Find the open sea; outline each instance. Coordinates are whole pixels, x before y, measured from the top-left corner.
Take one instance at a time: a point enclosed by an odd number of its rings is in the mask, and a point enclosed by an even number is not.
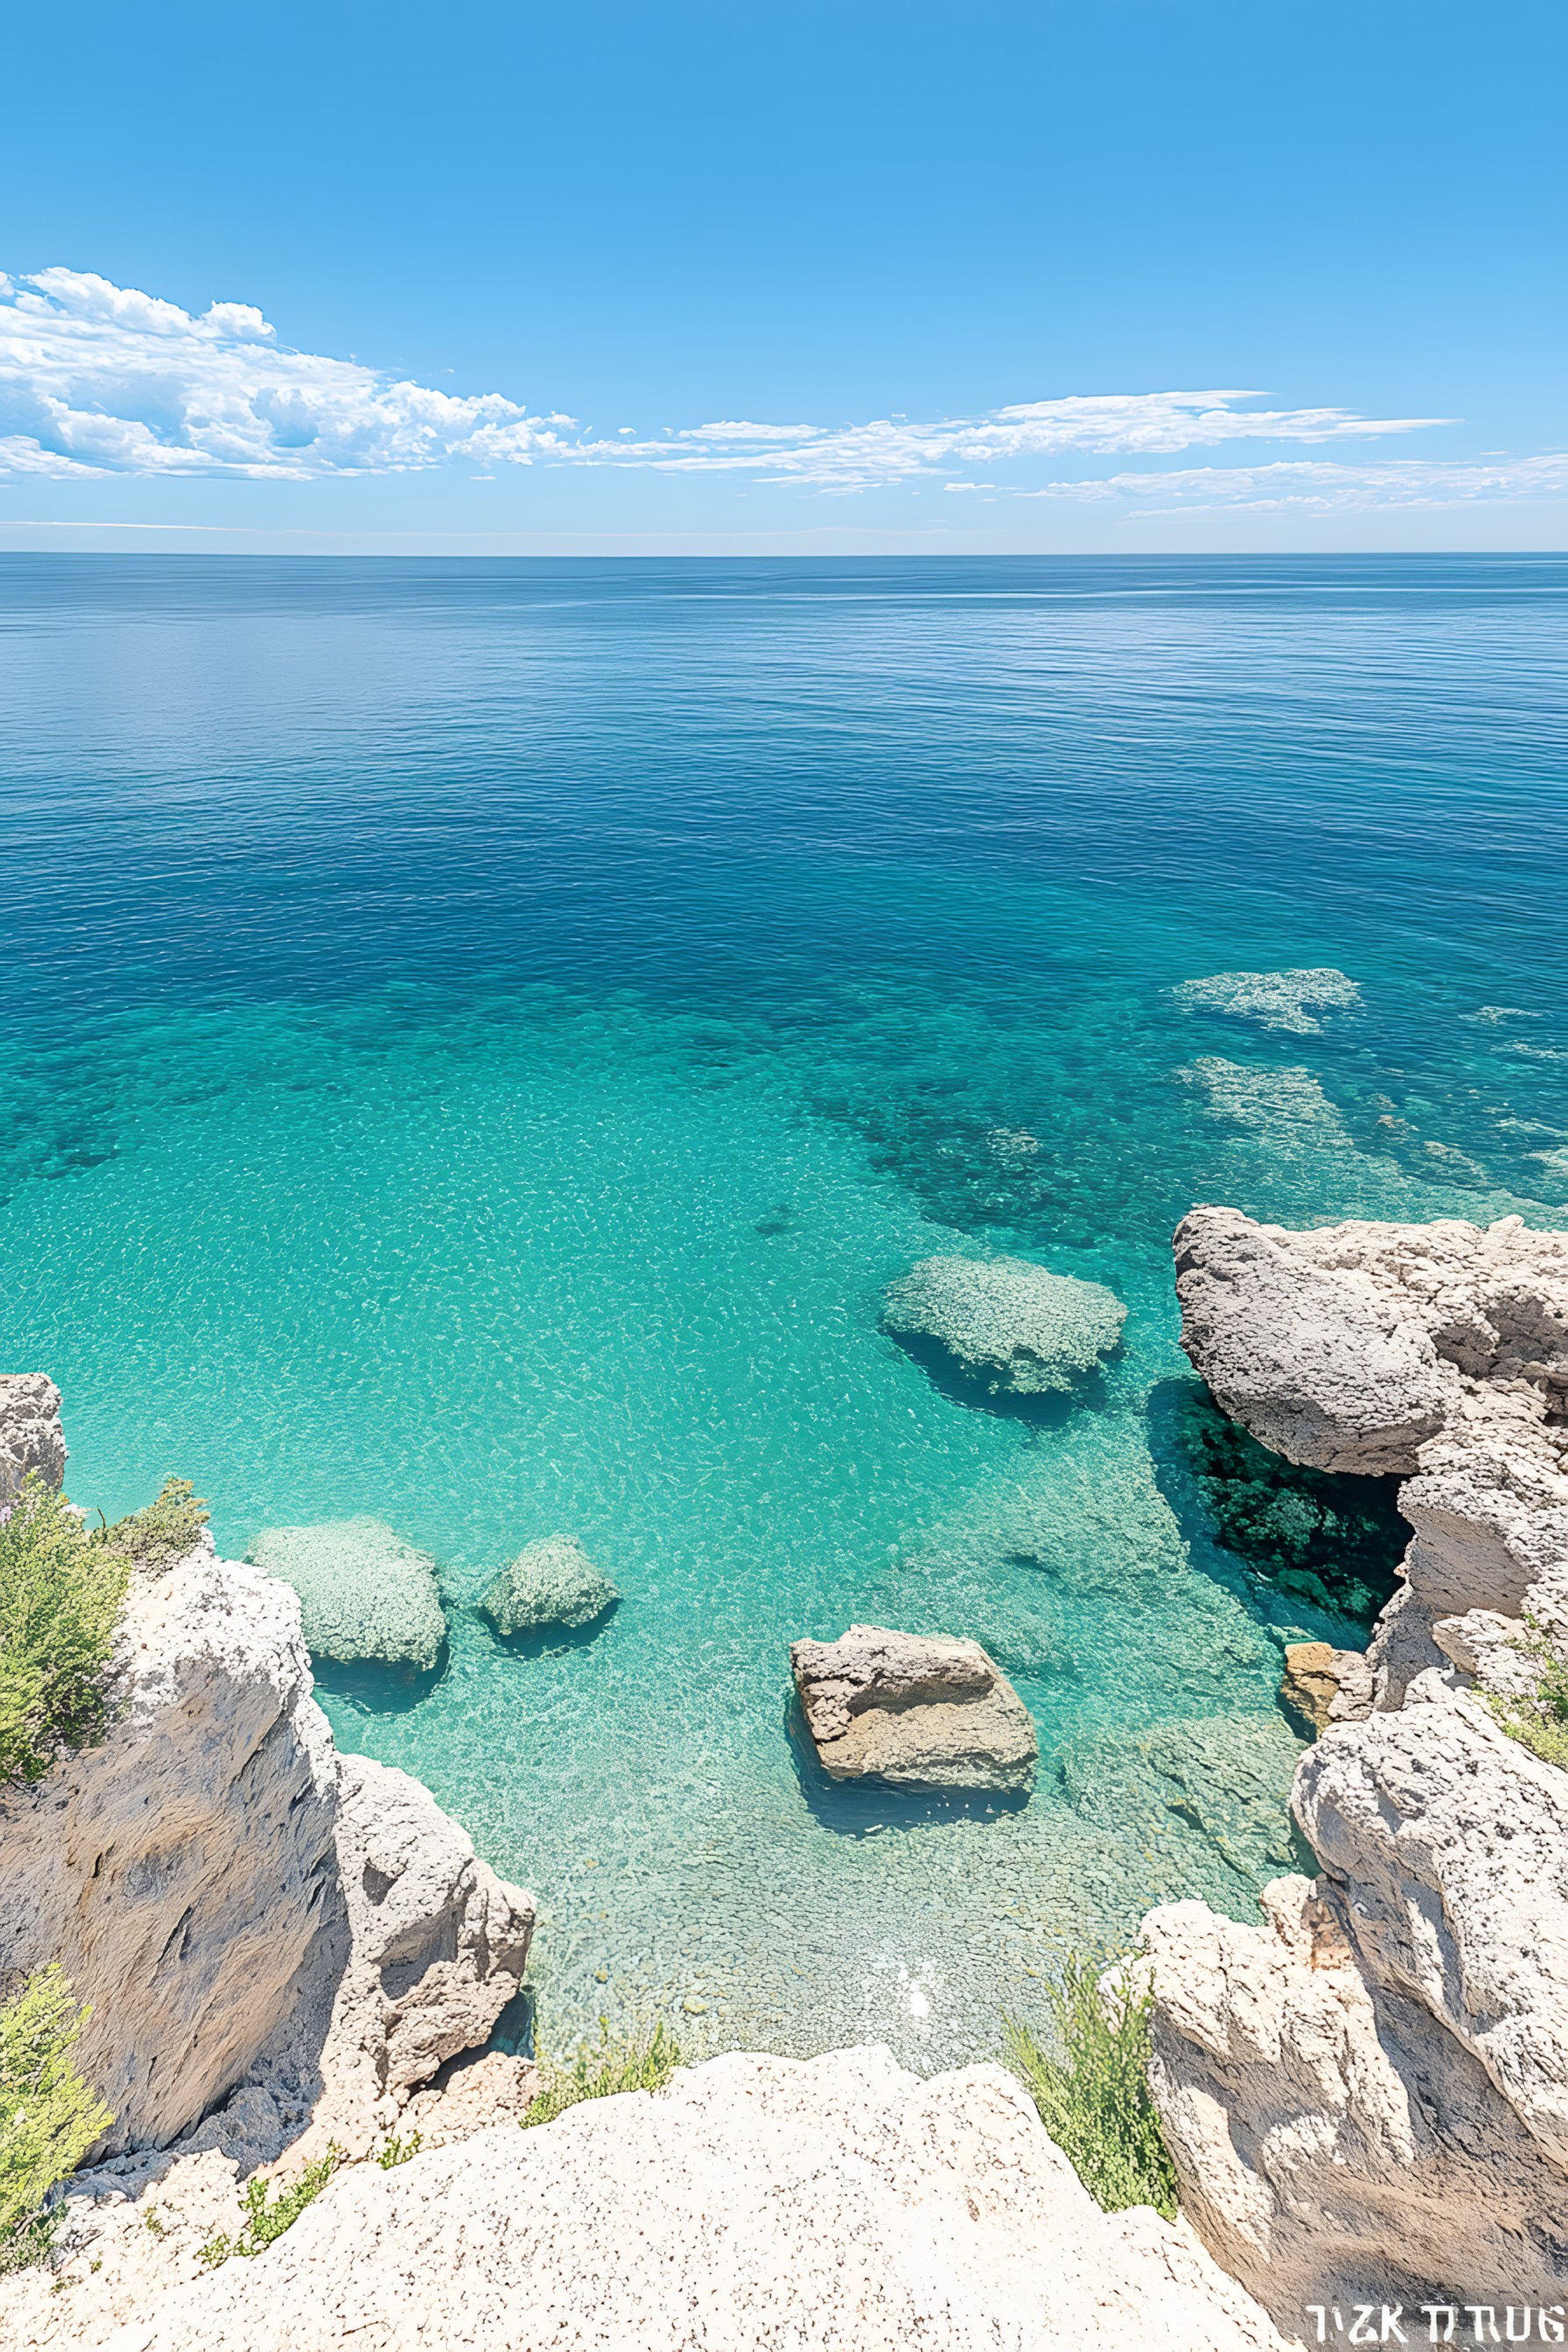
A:
[[[267,1527],[374,1513],[437,1557],[450,1618],[449,1661],[432,1685],[323,1668],[321,1694],[341,1740],[417,1773],[500,1870],[539,1893],[534,1987],[544,2043],[664,2017],[689,2053],[885,2040],[922,2072],[993,2053],[1004,2014],[1035,2018],[1061,1951],[1125,1939],[1152,1902],[1196,1894],[1240,1917],[1293,1853],[1284,1799],[1300,1742],[1276,1699],[1285,1640],[1367,1638],[1357,1596],[1243,1542],[1202,1447],[1200,1393],[1177,1348],[1169,1234],[1198,1200],[1289,1223],[1351,1216],[1568,1219],[1567,558],[518,562],[0,557],[5,894],[0,976],[0,1363],[52,1373],[65,1392],[72,1499],[116,1517],[174,1473],[194,1478],[230,1558]],[[979,1637],[1010,1673],[1040,1729],[1040,1782],[1031,1800],[903,1798],[826,1785],[791,1723],[787,1643],[860,1621]],[[1110,1286],[1130,1307],[1124,1349],[1072,1398],[1007,1409],[883,1332],[883,1292],[920,1255],[1008,1251]],[[574,1532],[626,1597],[599,1631],[506,1649],[474,1612],[477,1591],[524,1542]],[[1192,991],[1193,981],[1328,967],[1352,984],[1316,1010],[1278,981]]]

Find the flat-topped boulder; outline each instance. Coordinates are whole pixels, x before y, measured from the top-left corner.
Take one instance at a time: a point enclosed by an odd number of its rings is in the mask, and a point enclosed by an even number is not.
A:
[[[410,1544],[380,1519],[365,1515],[335,1522],[264,1529],[252,1542],[247,1558],[257,1567],[289,1584],[300,1598],[306,1644],[312,1656],[345,1663],[374,1661],[428,1673],[438,1664],[447,1636],[432,1557]]]
[[[1112,1292],[1099,1284],[1057,1274],[1033,1262],[1008,1256],[987,1259],[942,1255],[921,1260],[888,1290],[883,1321],[889,1331],[934,1338],[972,1374],[989,1381],[991,1387],[1028,1394],[1068,1390],[1119,1342],[1127,1310]]]
[[[526,1546],[487,1588],[479,1602],[480,1611],[502,1635],[510,1636],[552,1627],[579,1629],[587,1626],[614,1608],[622,1597],[616,1586],[596,1570],[580,1543],[573,1536],[557,1534]]]
[[[1033,1785],[1038,1742],[1031,1717],[1008,1680],[977,1642],[946,1637],[922,1637],[884,1628],[853,1625],[836,1642],[798,1641],[791,1646],[791,1664],[805,1719],[824,1769],[836,1780],[875,1779],[897,1785],[1026,1790]]]

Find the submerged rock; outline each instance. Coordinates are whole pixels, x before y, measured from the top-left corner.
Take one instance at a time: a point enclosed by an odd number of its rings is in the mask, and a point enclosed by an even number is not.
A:
[[[836,1780],[872,1777],[899,1785],[1024,1790],[1033,1785],[1038,1746],[1032,1719],[1011,1685],[979,1643],[961,1639],[920,1637],[887,1629],[856,1625],[834,1643],[802,1639],[792,1645],[790,1662],[805,1721],[824,1769]]]
[[[1176,1719],[1135,1731],[1126,1727],[1081,1737],[1068,1744],[1059,1762],[1063,1790],[1082,1817],[1117,1827],[1139,1822],[1153,1852],[1188,1855],[1179,1866],[1188,1885],[1203,1858],[1191,1841],[1198,1840],[1252,1891],[1297,1858],[1286,1802],[1300,1745],[1277,1712],[1255,1717],[1228,1715]]]
[[[1362,1002],[1359,985],[1335,968],[1300,968],[1269,971],[1230,971],[1189,981],[1172,991],[1177,1003],[1256,1021],[1264,1027],[1302,1034],[1319,1034],[1322,1025],[1316,1013],[1324,1009],[1359,1009]]]
[[[343,1663],[377,1661],[428,1673],[439,1662],[447,1633],[432,1557],[409,1544],[384,1523],[367,1515],[332,1523],[263,1530],[252,1542],[247,1557],[254,1565],[292,1586],[300,1601],[306,1643],[311,1654]]]
[[[616,1586],[596,1570],[575,1538],[557,1534],[528,1545],[488,1586],[479,1605],[500,1634],[509,1636],[552,1626],[573,1629],[585,1627],[615,1606],[622,1598]]]
[[[1028,1394],[1068,1390],[1075,1379],[1088,1372],[1120,1339],[1127,1310],[1110,1290],[1098,1284],[1056,1274],[1032,1262],[1012,1257],[983,1259],[949,1255],[921,1259],[888,1290],[884,1321],[891,1332],[921,1334],[935,1339],[972,1372],[993,1376],[990,1385]]]

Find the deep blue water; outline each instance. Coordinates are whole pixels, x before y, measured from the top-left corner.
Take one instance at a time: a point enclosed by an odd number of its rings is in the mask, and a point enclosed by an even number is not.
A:
[[[1196,1891],[1243,1913],[1279,1860],[1293,1739],[1274,1701],[1281,1638],[1345,1628],[1220,1552],[1176,1436],[1191,1385],[1175,1345],[1167,1237],[1194,1199],[1279,1217],[1561,1214],[1568,1198],[1563,803],[1568,558],[496,562],[0,558],[6,877],[0,1184],[7,1364],[48,1369],[66,1389],[72,1495],[117,1512],[173,1470],[195,1476],[232,1555],[261,1527],[371,1510],[437,1552],[453,1609],[450,1670],[413,1706],[342,1685],[323,1694],[342,1737],[421,1773],[500,1866],[541,1889],[540,2001],[561,2039],[595,2014],[676,2011],[689,2043],[889,2036],[925,2063],[988,2047],[1000,2010],[1027,2008],[1057,1941],[1125,1934],[1150,1899]],[[1042,1729],[1041,1788],[1023,1811],[888,1805],[817,1788],[786,1735],[784,1643],[858,1617],[980,1635],[1004,1657]],[[1131,1307],[1125,1353],[1072,1408],[1036,1423],[955,1396],[879,1330],[881,1290],[920,1254],[998,1246],[1109,1283]],[[556,1527],[578,1532],[627,1594],[597,1638],[524,1661],[499,1652],[468,1608],[488,1570]],[[1215,974],[1333,967],[1360,996],[1284,1026],[1179,990]]]

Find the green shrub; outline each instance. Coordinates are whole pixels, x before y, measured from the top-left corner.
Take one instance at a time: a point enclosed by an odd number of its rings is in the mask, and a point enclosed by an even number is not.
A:
[[[254,2257],[283,2233],[322,2189],[344,2160],[342,2151],[332,2142],[322,2158],[306,2167],[297,2180],[269,2200],[269,2183],[258,2174],[247,2182],[242,2201],[245,2219],[237,2234],[217,2233],[199,2250],[198,2259],[209,2269],[216,2268],[233,2255]]]
[[[1065,2059],[1049,2056],[1026,2027],[1014,2020],[1004,2022],[1008,2059],[1033,2097],[1044,2126],[1102,2209],[1110,2213],[1146,2203],[1170,2220],[1176,2212],[1177,2183],[1148,2085],[1152,1994],[1132,1990],[1125,1973],[1102,1991],[1100,1976],[1114,1958],[1069,1958],[1047,1990]]]
[[[75,2004],[69,1983],[58,1965],[29,1975],[17,1994],[0,2007],[0,2272],[19,2268],[47,2253],[53,2231],[43,2207],[49,2191],[72,2172],[88,2148],[113,2121],[99,2095],[79,2076],[68,2053],[90,2011]]]
[[[117,1522],[96,1530],[90,1539],[102,1549],[130,1564],[157,1572],[164,1572],[194,1549],[209,1517],[205,1500],[195,1496],[192,1481],[172,1477],[166,1479],[153,1502]]]
[[[552,2067],[541,2052],[541,2067],[545,2085],[522,2119],[525,2127],[547,2122],[582,2101],[638,2090],[656,2091],[664,2086],[680,2063],[679,2047],[660,2021],[650,2033],[624,2042],[611,2040],[606,2021],[600,2019],[600,2042],[579,2054],[569,2070]]]
[[[1535,1667],[1536,1688],[1529,1696],[1509,1696],[1488,1690],[1482,1694],[1503,1729],[1542,1760],[1568,1769],[1568,1662],[1554,1651],[1547,1630],[1534,1615],[1525,1612],[1526,1634],[1510,1644]]]
[[[423,2143],[423,2134],[416,2129],[405,2138],[390,2133],[376,2158],[377,2164],[384,2169],[395,2168],[410,2160],[417,2154]]]
[[[41,1777],[61,1748],[92,1743],[102,1734],[114,1627],[126,1587],[130,1562],[92,1538],[63,1495],[31,1472],[0,1518],[0,1786]]]

